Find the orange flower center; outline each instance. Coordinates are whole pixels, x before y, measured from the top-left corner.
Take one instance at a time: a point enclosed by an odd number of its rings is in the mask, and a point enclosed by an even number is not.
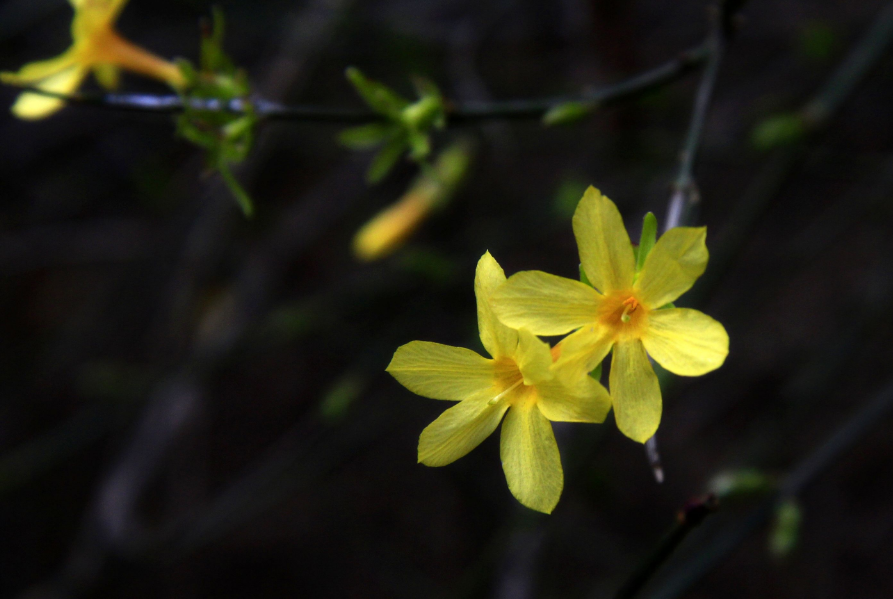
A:
[[[648,318],[648,308],[639,301],[632,290],[623,290],[608,293],[598,310],[598,319],[599,323],[611,330],[616,338],[640,338],[644,331]]]

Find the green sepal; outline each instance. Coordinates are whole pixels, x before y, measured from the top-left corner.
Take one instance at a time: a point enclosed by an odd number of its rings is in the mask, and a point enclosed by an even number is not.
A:
[[[580,281],[591,287],[593,287],[592,283],[589,280],[582,265],[583,264],[579,264],[579,275]]]
[[[407,100],[380,82],[369,79],[356,67],[348,67],[345,72],[346,77],[364,100],[374,111],[394,119],[399,119],[401,111],[409,104]]]
[[[642,229],[636,253],[636,271],[640,272],[644,266],[645,260],[656,242],[656,237],[658,225],[657,220],[653,213],[649,212],[644,216]]]
[[[599,363],[599,364],[594,370],[589,373],[589,377],[590,376],[597,381],[601,381],[603,368],[603,363]]]
[[[551,126],[571,124],[580,121],[591,113],[595,107],[594,103],[589,103],[577,101],[569,101],[552,107],[546,112],[542,118],[542,122],[544,126]]]

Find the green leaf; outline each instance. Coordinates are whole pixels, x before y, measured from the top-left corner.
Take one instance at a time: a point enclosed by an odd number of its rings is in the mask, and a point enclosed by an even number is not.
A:
[[[343,419],[351,405],[357,400],[364,390],[366,385],[364,378],[357,374],[351,373],[341,377],[327,390],[319,406],[320,415],[324,421],[333,424]]]
[[[840,36],[830,24],[818,21],[813,21],[808,23],[803,27],[798,36],[798,54],[808,60],[815,62],[827,62],[839,48],[841,44]]]
[[[244,189],[238,182],[230,169],[229,165],[225,160],[221,160],[217,165],[217,169],[220,173],[224,182],[238,203],[246,217],[253,217],[254,209],[253,203],[250,197]]]
[[[405,107],[401,112],[401,120],[407,129],[422,132],[427,132],[431,127],[436,125],[442,127],[445,122],[444,113],[444,107],[440,95],[436,96],[426,96],[416,102]]]
[[[368,183],[373,184],[377,183],[383,179],[391,170],[398,161],[406,147],[406,140],[401,135],[390,139],[379,151],[373,159],[366,174],[366,179]]]
[[[394,119],[399,119],[401,111],[408,105],[408,101],[382,83],[366,78],[358,68],[348,67],[345,73],[347,78],[367,104],[375,111]]]
[[[410,157],[417,162],[423,160],[429,155],[431,148],[430,140],[426,134],[417,131],[413,131],[408,134],[407,139],[410,150]]]
[[[714,477],[708,485],[709,490],[722,500],[737,497],[745,497],[755,495],[764,494],[772,490],[775,486],[775,479],[756,469],[740,469],[722,472]]]
[[[592,103],[587,103],[576,101],[571,101],[554,106],[547,111],[542,118],[543,125],[548,126],[563,125],[577,122],[589,115],[596,106]]]
[[[341,131],[338,136],[338,140],[341,145],[353,150],[363,150],[371,148],[382,143],[393,130],[393,125],[389,125],[384,123],[370,123]]]
[[[792,145],[802,140],[807,132],[807,128],[802,117],[794,113],[771,116],[757,124],[751,135],[751,141],[755,148],[765,151],[781,146]]]
[[[656,241],[656,236],[658,224],[656,218],[652,212],[647,212],[643,220],[643,225],[640,237],[638,248],[636,255],[637,262],[636,267],[637,272],[641,271],[648,254],[654,246]]]
[[[799,538],[802,519],[802,511],[794,498],[783,500],[776,508],[774,524],[769,539],[769,551],[774,558],[781,559],[787,557],[796,546]]]

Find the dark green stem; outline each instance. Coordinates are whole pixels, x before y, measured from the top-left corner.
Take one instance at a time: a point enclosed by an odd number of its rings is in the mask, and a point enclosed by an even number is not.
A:
[[[605,106],[642,95],[680,78],[703,63],[708,57],[710,49],[706,45],[687,50],[673,60],[621,82],[579,95],[532,100],[515,100],[448,105],[446,110],[448,124],[459,125],[499,119],[539,119],[554,107],[569,102],[579,102],[597,106]],[[113,94],[59,94],[35,88],[24,88],[30,92],[61,99],[74,104],[127,111],[162,114],[174,114],[182,111],[187,101],[193,109],[240,114],[244,113],[249,109],[247,100],[190,99],[186,100],[176,95]],[[251,99],[250,103],[254,114],[262,119],[284,121],[327,122],[345,124],[374,122],[383,118],[379,114],[369,110],[342,109],[316,106],[289,106],[261,99]]]

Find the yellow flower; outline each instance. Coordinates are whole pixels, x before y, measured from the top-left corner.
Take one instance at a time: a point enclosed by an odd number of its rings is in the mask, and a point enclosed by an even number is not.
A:
[[[120,68],[161,80],[176,88],[183,86],[185,82],[180,71],[176,65],[156,56],[124,39],[114,30],[114,22],[127,0],[69,0],[75,12],[71,30],[73,43],[68,50],[56,58],[27,64],[16,73],[1,73],[0,78],[6,84],[33,86],[46,91],[62,94],[69,94],[76,90],[91,69],[98,81],[106,88],[116,88]],[[46,117],[63,107],[64,100],[27,92],[23,92],[12,108],[13,114],[24,119],[38,119]]]
[[[721,366],[728,353],[728,335],[721,324],[697,310],[664,307],[689,289],[706,268],[708,254],[705,244],[706,228],[673,228],[662,236],[647,255],[641,270],[637,272],[633,248],[616,205],[591,186],[581,200],[572,219],[583,271],[593,286],[538,271],[521,272],[513,276],[494,295],[492,305],[498,317],[508,326],[526,328],[537,335],[560,335],[576,330],[561,342],[562,353],[554,365],[565,376],[578,379],[593,369],[613,350],[609,384],[617,425],[624,434],[639,442],[645,442],[654,434],[660,423],[662,403],[658,380],[649,361],[649,356],[670,372],[684,376],[702,375]]]
[[[423,431],[419,440],[418,461],[429,466],[443,466],[463,457],[493,432],[505,415],[501,433],[500,455],[510,491],[525,507],[551,514],[563,489],[563,473],[556,441],[549,421],[602,422],[611,408],[605,388],[589,376],[578,379],[572,387],[566,386],[555,373],[549,346],[527,331],[510,329],[495,318],[489,304],[492,293],[506,280],[503,270],[488,252],[478,262],[475,281],[480,338],[492,359],[484,358],[472,350],[416,340],[398,348],[387,370],[403,385],[415,393],[429,398],[458,401]]]

